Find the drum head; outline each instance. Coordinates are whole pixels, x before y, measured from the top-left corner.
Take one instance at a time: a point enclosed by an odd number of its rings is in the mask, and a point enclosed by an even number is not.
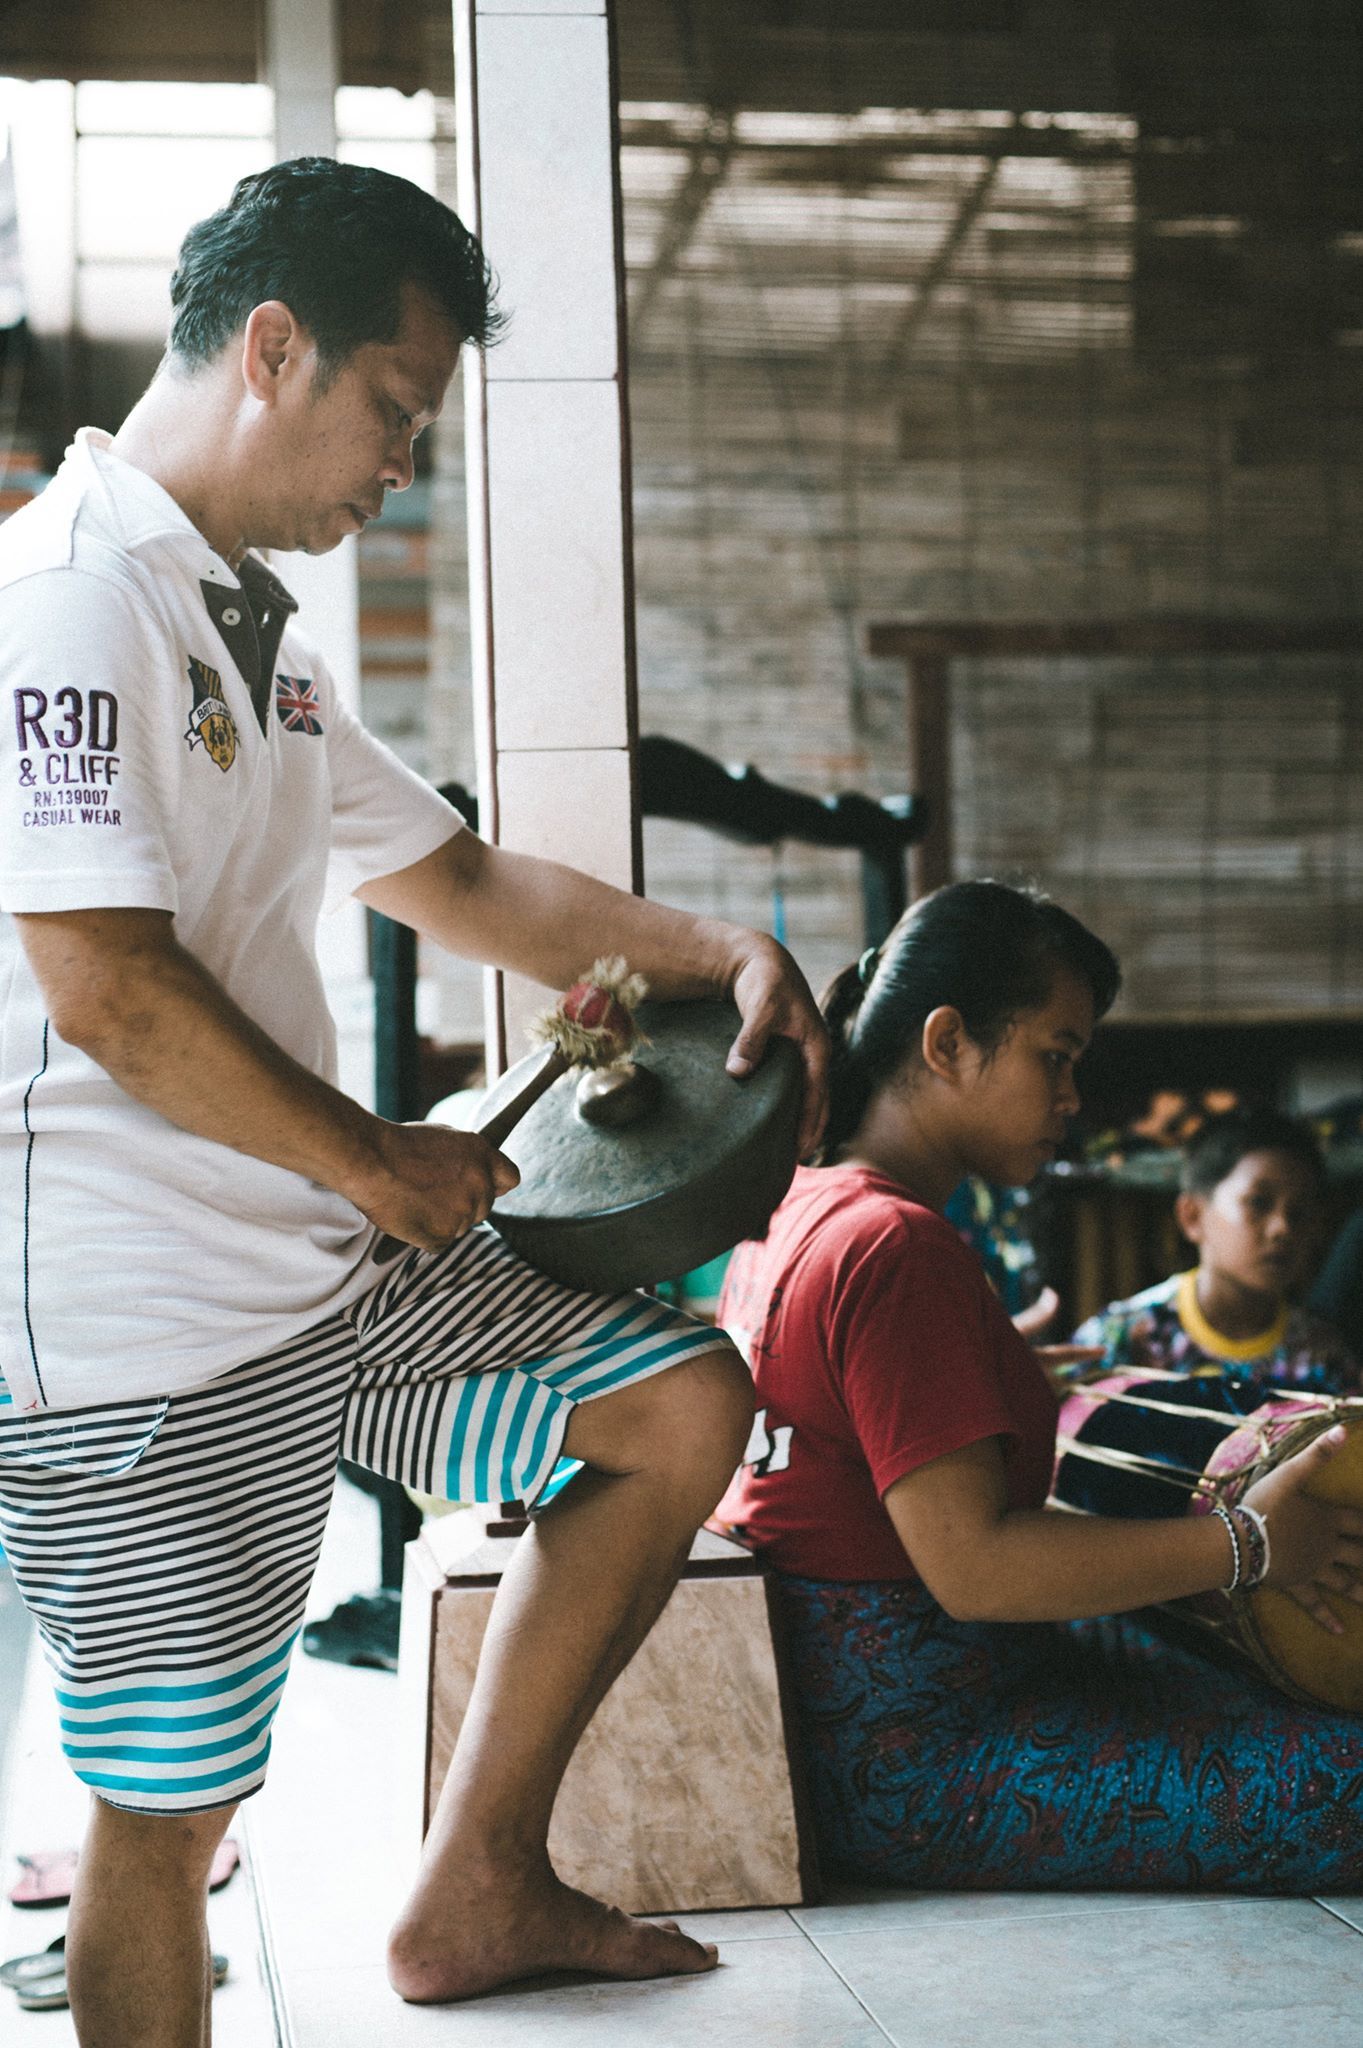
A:
[[[522,1174],[518,1188],[498,1200],[488,1220],[515,1250],[549,1276],[585,1289],[610,1292],[678,1277],[763,1229],[793,1177],[802,1080],[800,1056],[790,1040],[775,1038],[758,1070],[741,1082],[725,1073],[725,1059],[742,1020],[728,1002],[643,1004],[637,1022],[648,1041],[636,1056],[658,1084],[650,1108],[638,1121],[620,1128],[592,1125],[578,1113],[576,1072],[563,1076],[528,1112],[503,1146]],[[483,1103],[488,1116],[518,1091],[530,1064],[524,1061],[505,1074]]]

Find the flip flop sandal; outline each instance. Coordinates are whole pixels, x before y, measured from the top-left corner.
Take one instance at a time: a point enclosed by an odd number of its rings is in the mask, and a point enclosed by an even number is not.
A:
[[[19,1908],[34,1908],[68,1903],[78,1855],[74,1849],[52,1852],[35,1852],[17,1856],[23,1874],[9,1894],[10,1903]]]
[[[64,1953],[65,1935],[59,1937],[43,1952],[15,1957],[0,1964],[0,1984],[16,1989],[33,1989],[51,1979],[64,1977],[65,1968]]]
[[[69,1902],[77,1864],[77,1851],[72,1848],[59,1851],[22,1854],[16,1857],[24,1873],[9,1894],[9,1901],[17,1907],[27,1909],[61,1905]],[[210,1870],[209,1889],[215,1892],[228,1882],[240,1861],[236,1841],[229,1837],[219,1844]]]
[[[63,1935],[42,1953],[13,1959],[0,1966],[0,1981],[9,1984],[15,1991],[19,2009],[35,2011],[67,2009],[69,2001],[66,1979]],[[214,1952],[212,1958],[214,1990],[225,1982],[229,1968],[227,1957]]]

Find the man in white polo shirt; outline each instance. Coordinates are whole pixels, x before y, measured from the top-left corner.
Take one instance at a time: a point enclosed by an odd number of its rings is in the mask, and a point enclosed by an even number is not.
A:
[[[747,1374],[722,1338],[644,1296],[588,1297],[543,1280],[480,1225],[515,1169],[476,1135],[383,1122],[340,1094],[313,936],[327,881],[458,951],[563,986],[597,953],[623,954],[662,997],[730,993],[745,1019],[730,1070],[750,1069],[775,1031],[797,1040],[807,1064],[806,1140],[821,1117],[824,1040],[799,970],[768,937],[650,906],[569,870],[490,849],[341,707],[323,663],[292,625],[293,600],[252,548],[328,550],[411,481],[413,439],[439,412],[462,342],[485,343],[497,326],[483,254],[446,207],[385,173],[305,158],[248,178],[182,248],[166,361],[117,436],[82,433],[50,488],[0,532],[0,1001],[0,1535],[57,1677],[65,1751],[96,1796],[72,1905],[67,1975],[82,2043],[197,2048],[207,2041],[206,1871],[237,1801],[257,1788],[326,1513],[337,1451],[430,1492],[548,1500],[504,1580],[474,1694],[414,1890],[389,1944],[392,1982],[410,2000],[456,1999],[523,1973],[568,1966],[633,1977],[707,1968],[714,1953],[673,1930],[634,1922],[558,1885],[544,1847],[556,1784],[595,1704],[649,1627],[743,1448],[751,1405]]]

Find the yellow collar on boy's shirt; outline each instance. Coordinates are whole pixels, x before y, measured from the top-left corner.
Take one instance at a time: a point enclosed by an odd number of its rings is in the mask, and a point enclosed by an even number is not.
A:
[[[1269,1328],[1248,1339],[1232,1339],[1218,1331],[1210,1324],[1201,1308],[1197,1294],[1198,1268],[1180,1275],[1175,1299],[1177,1312],[1185,1333],[1200,1348],[1214,1357],[1233,1362],[1248,1362],[1265,1356],[1277,1348],[1285,1335],[1289,1313],[1287,1303],[1283,1304],[1275,1321]]]

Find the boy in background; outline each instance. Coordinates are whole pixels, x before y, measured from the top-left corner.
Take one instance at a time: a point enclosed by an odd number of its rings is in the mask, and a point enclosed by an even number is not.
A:
[[[1075,1334],[1075,1344],[1102,1345],[1105,1364],[1179,1372],[1217,1372],[1272,1386],[1315,1392],[1355,1393],[1363,1376],[1357,1361],[1332,1326],[1291,1301],[1307,1276],[1323,1217],[1324,1166],[1314,1136],[1304,1125],[1278,1113],[1238,1109],[1210,1121],[1187,1143],[1176,1213],[1179,1229],[1199,1252],[1198,1265],[1091,1316]]]

